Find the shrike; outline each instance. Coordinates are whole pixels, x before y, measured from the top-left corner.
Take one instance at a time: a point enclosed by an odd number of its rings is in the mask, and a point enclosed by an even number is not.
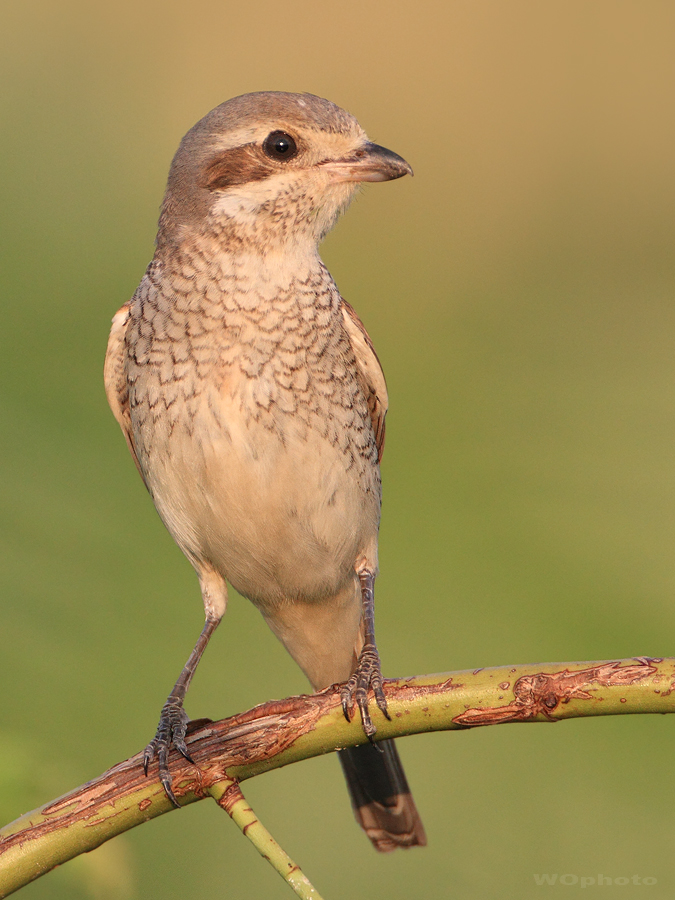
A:
[[[373,587],[378,568],[377,548],[381,501],[380,462],[384,444],[387,391],[382,369],[364,325],[340,293],[318,254],[318,244],[350,202],[360,182],[390,181],[413,171],[397,154],[370,142],[354,117],[329,101],[307,94],[263,92],[240,96],[213,109],[186,134],[172,162],[159,223],[155,255],[132,299],[114,315],[104,373],[108,399],[142,478],[166,527],[198,573],[206,616],[203,630],[162,711],[156,735],[145,750],[145,770],[156,756],[165,793],[176,803],[167,762],[171,745],[187,757],[185,695],[200,658],[227,605],[227,582],[254,603],[316,690],[344,681],[341,700],[348,718],[357,705],[367,737],[376,733],[367,707],[370,689],[380,710],[387,715],[374,632]],[[425,834],[392,740],[339,751],[357,819],[379,851],[425,844]]]

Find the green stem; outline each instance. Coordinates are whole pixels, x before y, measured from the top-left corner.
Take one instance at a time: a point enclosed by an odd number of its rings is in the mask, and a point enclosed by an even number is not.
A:
[[[386,681],[384,685],[391,722],[372,704],[377,740],[430,731],[449,730],[509,722],[545,722],[578,717],[635,713],[675,713],[675,658],[638,658],[606,662],[581,662],[502,667]],[[358,716],[350,723],[345,720],[340,703],[340,689],[336,686],[315,695],[270,702],[221,722],[193,721],[186,740],[194,766],[172,751],[171,762],[175,793],[182,805],[204,799],[218,785],[241,781],[281,766],[365,742]],[[174,809],[164,793],[155,768],[145,777],[140,753],[88,783],[0,829],[0,899],[57,866],[131,828]]]
[[[253,844],[262,857],[268,861],[301,900],[322,900],[322,898],[303,873],[298,865],[292,860],[260,821],[246,800],[237,781],[226,779],[212,786],[209,791],[220,807],[226,811],[244,834]]]

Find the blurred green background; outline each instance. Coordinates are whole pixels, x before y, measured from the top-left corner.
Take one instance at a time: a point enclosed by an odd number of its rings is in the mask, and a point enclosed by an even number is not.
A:
[[[102,364],[111,316],[133,292],[152,253],[157,214],[171,157],[185,131],[213,106],[238,93],[261,89],[306,90],[329,98],[355,113],[371,138],[407,157],[416,178],[367,188],[324,245],[323,256],[346,298],[357,308],[377,346],[390,386],[377,631],[386,675],[404,675],[499,664],[675,654],[675,339],[674,4],[609,0],[441,2],[246,3],[22,1],[0,12],[2,250],[0,556],[1,597],[0,819],[5,821],[73,787],[140,749],[152,735],[160,708],[203,622],[197,579],[157,518],[103,397]],[[427,850],[377,857],[353,821],[336,759],[312,760],[246,783],[247,795],[265,823],[328,899],[367,897],[531,898],[565,889],[536,887],[533,873],[653,877],[657,885],[623,888],[623,896],[672,897],[675,868],[675,723],[666,717],[624,717],[525,727],[514,725],[405,739],[400,746],[430,839]],[[146,825],[25,888],[25,900],[129,900],[135,898],[289,897],[290,892],[213,804],[201,803]],[[251,606],[236,596],[188,694],[188,712],[215,718],[306,689],[305,681]]]

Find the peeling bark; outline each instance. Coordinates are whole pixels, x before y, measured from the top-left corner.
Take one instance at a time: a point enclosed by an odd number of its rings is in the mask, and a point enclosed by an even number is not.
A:
[[[373,703],[372,716],[377,729],[376,740],[430,731],[455,729],[510,722],[555,721],[566,718],[633,713],[675,713],[675,658],[637,658],[604,662],[544,664],[495,668],[392,680],[383,682],[391,721],[386,720]],[[347,722],[342,712],[338,685],[318,693],[265,703],[239,715],[216,722],[206,719],[191,721],[186,740],[194,766],[174,750],[169,757],[175,792],[182,806],[213,795],[230,814],[244,801],[238,782],[281,766],[366,741],[359,721]],[[144,776],[141,752],[105,773],[0,830],[0,899],[65,861],[94,848],[118,834],[174,809],[163,791],[155,766]],[[286,871],[289,863],[280,861],[278,871]]]

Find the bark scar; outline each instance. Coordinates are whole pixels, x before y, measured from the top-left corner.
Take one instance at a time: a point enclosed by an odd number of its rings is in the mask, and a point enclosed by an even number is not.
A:
[[[637,658],[638,665],[622,666],[620,661],[605,663],[575,672],[565,669],[553,674],[539,673],[520,677],[515,683],[513,689],[514,698],[511,703],[500,707],[472,708],[453,718],[452,723],[469,727],[507,722],[527,721],[542,715],[552,721],[556,720],[552,713],[559,705],[574,700],[593,700],[591,689],[594,684],[603,687],[633,684],[654,674],[658,671],[650,658]]]

